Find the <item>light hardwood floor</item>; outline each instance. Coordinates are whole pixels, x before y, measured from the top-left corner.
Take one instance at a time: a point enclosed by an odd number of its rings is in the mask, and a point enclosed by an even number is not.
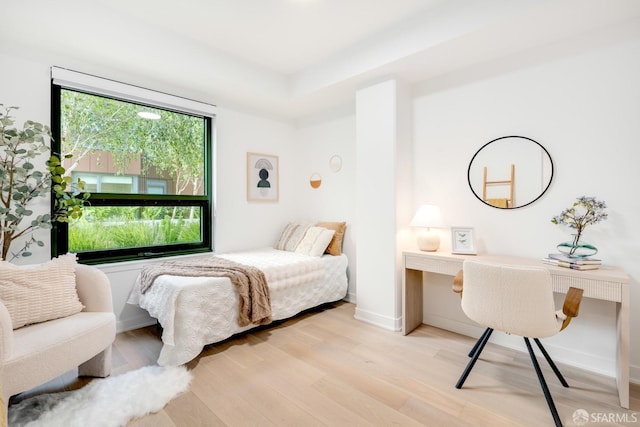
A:
[[[160,412],[129,423],[129,427],[263,426],[552,426],[553,422],[527,354],[489,344],[461,390],[455,389],[454,385],[468,361],[466,354],[474,343],[473,339],[423,324],[408,336],[375,327],[353,319],[355,305],[340,302],[301,315],[270,327],[252,331],[208,347],[188,366],[194,375],[190,390],[173,400]],[[631,391],[631,410],[625,410],[618,405],[614,379],[559,365],[571,387],[564,389],[541,356],[540,361],[564,425],[576,425],[571,418],[576,409],[583,409],[600,420],[615,421],[598,424],[608,426],[640,424],[640,387],[633,385]],[[158,328],[150,327],[117,335],[114,350],[114,375],[155,363],[161,347]],[[77,388],[86,383],[86,379],[76,379],[71,373],[32,392]],[[638,423],[622,423],[624,419]]]

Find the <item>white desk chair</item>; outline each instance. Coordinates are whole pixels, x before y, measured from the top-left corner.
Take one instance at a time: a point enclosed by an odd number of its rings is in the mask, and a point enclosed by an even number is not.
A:
[[[564,387],[570,387],[538,339],[556,334],[566,327],[572,318],[577,316],[583,293],[582,289],[570,288],[567,294],[562,311],[555,310],[550,272],[545,267],[504,265],[467,259],[463,265],[463,270],[455,277],[453,289],[461,294],[461,306],[466,315],[472,320],[487,328],[468,355],[471,359],[455,387],[460,390],[494,330],[498,330],[523,337],[547,402],[556,426],[562,426],[558,413],[529,340],[532,337]]]

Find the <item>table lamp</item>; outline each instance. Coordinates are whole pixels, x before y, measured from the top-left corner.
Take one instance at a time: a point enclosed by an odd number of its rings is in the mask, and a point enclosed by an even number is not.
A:
[[[438,249],[440,242],[440,237],[437,231],[432,228],[441,228],[443,227],[441,215],[439,207],[434,205],[426,204],[421,206],[420,206],[410,223],[409,226],[415,228],[419,228],[417,235],[417,244],[419,249],[423,251],[435,251]]]

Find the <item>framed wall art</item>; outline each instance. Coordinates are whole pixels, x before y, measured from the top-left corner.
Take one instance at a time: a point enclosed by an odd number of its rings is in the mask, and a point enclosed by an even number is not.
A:
[[[247,155],[247,201],[257,201],[274,202],[279,200],[279,170],[278,157],[273,155],[248,152]]]
[[[451,227],[451,254],[470,254],[474,255],[477,254],[474,229],[471,227]]]

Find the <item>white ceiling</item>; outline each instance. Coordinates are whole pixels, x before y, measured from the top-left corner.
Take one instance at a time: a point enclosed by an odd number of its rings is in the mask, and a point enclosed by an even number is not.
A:
[[[640,22],[640,0],[191,0],[172,1],[166,0],[24,0],[7,2],[2,7],[4,18],[0,30],[0,51],[28,52],[56,65],[117,79],[121,76],[132,83],[191,97],[208,102],[254,110],[289,119],[303,118],[339,104],[352,102],[357,87],[385,76],[394,75],[413,83],[439,77],[466,67],[561,41],[605,27]]]
[[[103,5],[111,8],[119,14],[134,16],[149,25],[188,39],[214,50],[220,51],[263,68],[290,75],[316,64],[347,47],[363,42],[374,35],[398,25],[415,15],[423,13],[444,0],[191,0],[179,2],[180,7],[158,7],[158,0],[100,0]]]

